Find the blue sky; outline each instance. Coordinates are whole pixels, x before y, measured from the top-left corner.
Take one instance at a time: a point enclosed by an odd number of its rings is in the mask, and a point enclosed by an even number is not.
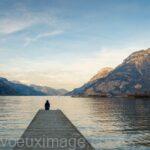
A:
[[[64,88],[71,89],[80,86],[86,82],[98,71],[103,67],[109,66],[114,67],[121,63],[125,57],[134,51],[142,49],[148,48],[150,44],[150,35],[149,31],[150,17],[150,0],[69,0],[1,0],[0,3],[0,76],[6,77],[12,80],[18,80],[24,83],[31,84],[31,83],[35,84],[51,86],[57,88]]]

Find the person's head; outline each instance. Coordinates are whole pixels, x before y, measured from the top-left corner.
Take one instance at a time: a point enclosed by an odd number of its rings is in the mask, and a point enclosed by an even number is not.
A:
[[[47,101],[46,99],[46,103],[49,103],[48,99]]]

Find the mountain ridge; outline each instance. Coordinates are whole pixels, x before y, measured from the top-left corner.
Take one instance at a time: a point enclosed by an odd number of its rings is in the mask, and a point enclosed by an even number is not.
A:
[[[89,82],[92,82],[96,80],[104,77],[108,75],[113,69],[114,68],[109,67],[106,67],[102,68],[99,72],[98,70],[97,74],[92,77]]]
[[[15,83],[6,79],[7,78],[0,77],[0,95],[19,95],[17,96],[22,95],[26,96],[29,95],[46,95],[40,91],[34,90],[35,89],[31,87],[21,83]]]
[[[128,56],[123,62],[123,63],[119,65],[106,75],[105,77],[97,79],[97,80],[91,83],[89,82],[80,87],[75,89],[69,93],[68,94],[68,95],[77,96],[102,96],[107,97],[118,96],[122,97],[131,96],[150,96],[150,49],[145,49],[147,50],[143,50],[137,51]]]
[[[65,89],[56,89],[46,86],[42,86],[31,84],[30,86],[34,88],[36,90],[38,90],[46,94],[47,95],[55,96],[56,95],[61,95],[59,96],[65,95],[68,91]]]
[[[52,96],[59,95],[63,95],[68,92],[67,90],[63,89],[57,89],[59,90],[49,87],[45,86],[31,85],[26,85],[18,81],[9,81],[8,79],[1,77],[0,78],[0,95],[10,95],[27,96],[41,96],[48,95]],[[44,88],[48,90],[49,91],[44,91]]]

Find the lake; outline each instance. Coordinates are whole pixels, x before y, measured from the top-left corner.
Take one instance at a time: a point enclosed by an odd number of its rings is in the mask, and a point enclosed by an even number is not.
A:
[[[43,108],[46,99],[49,99],[51,103],[51,109],[61,109],[66,115],[80,131],[90,142],[96,149],[108,149],[139,150],[146,150],[150,149],[150,99],[134,99],[112,98],[82,98],[62,97],[56,96],[58,97],[44,96],[45,97],[37,96],[2,96],[0,98],[0,140],[7,139],[11,141],[20,137],[31,121],[38,110]],[[10,144],[7,144],[4,148],[1,142],[0,143],[0,149],[4,149],[10,150],[11,148]]]

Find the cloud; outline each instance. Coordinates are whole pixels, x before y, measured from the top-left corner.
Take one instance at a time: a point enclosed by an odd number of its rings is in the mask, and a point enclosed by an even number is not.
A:
[[[16,32],[21,31],[33,26],[33,25],[42,24],[47,24],[49,26],[55,26],[55,22],[56,18],[53,16],[46,14],[42,13],[38,13],[36,14],[31,12],[28,12],[24,13],[22,17],[20,15],[19,17],[14,15],[15,16],[7,16],[4,18],[0,18],[1,23],[0,24],[0,33],[4,35],[7,34],[11,34]]]
[[[105,67],[112,67],[114,68],[122,62],[128,55],[134,51],[134,49],[120,52],[119,50],[114,50],[106,48],[103,49],[98,51],[90,56],[85,56],[77,58],[72,58],[72,61],[68,63],[65,63],[61,61],[50,59],[45,59],[41,58],[32,60],[23,58],[15,58],[10,61],[9,59],[9,65],[6,66],[10,67],[2,73],[1,74],[6,76],[7,77],[12,80],[18,80],[27,84],[34,84],[45,85],[57,88],[65,88],[70,90],[74,88],[78,87],[84,84],[85,83],[102,68]]]
[[[4,65],[5,64],[0,64],[0,67],[3,67]]]
[[[0,24],[0,33],[4,35],[7,34],[11,34],[25,29],[29,27],[38,22],[39,19],[38,18],[33,16],[32,12],[27,11],[25,7],[24,9],[17,9],[14,11],[15,10],[10,10],[9,9],[10,13],[4,12],[3,13],[2,17],[0,19],[1,23]]]
[[[3,12],[1,12],[0,21],[0,33],[4,35],[15,33],[19,31],[21,31],[30,27],[37,24],[44,24],[51,25],[55,24],[56,19],[54,15],[53,15],[47,10],[46,10],[43,12],[35,12],[30,10],[24,5],[20,3],[17,4],[9,10],[9,14],[7,11]]]
[[[59,35],[63,33],[65,31],[59,30],[54,30],[56,31],[47,32],[39,34],[33,38],[27,37],[25,40],[24,46],[28,46],[30,43],[35,42],[42,38],[47,37]]]
[[[31,20],[26,19],[24,20],[18,19],[20,20],[13,20],[9,18],[5,18],[7,19],[1,20],[0,29],[0,33],[4,34],[8,34],[20,31],[32,25],[34,22]]]

